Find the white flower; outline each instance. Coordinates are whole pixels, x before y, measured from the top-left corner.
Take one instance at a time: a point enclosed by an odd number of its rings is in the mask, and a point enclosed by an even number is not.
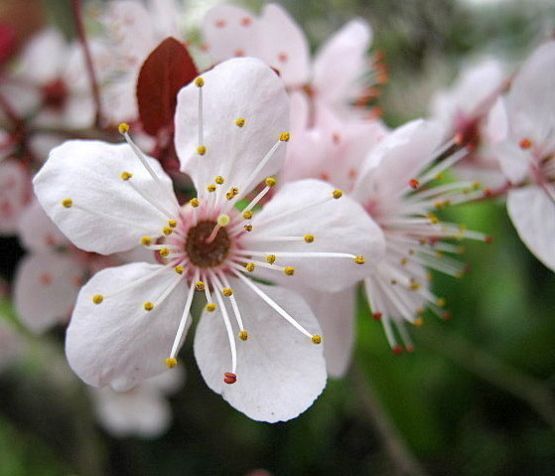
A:
[[[15,160],[10,159],[2,160],[0,157],[0,236],[17,234],[17,225],[20,213],[27,206],[31,193],[31,178],[25,166]]]
[[[513,80],[511,89],[505,100],[509,129],[507,140],[498,146],[497,152],[503,171],[514,187],[508,192],[507,203],[508,212],[520,237],[534,255],[548,267],[555,272],[555,98],[555,42],[551,41],[538,48],[526,62]]]
[[[171,409],[167,397],[176,392],[182,387],[184,379],[184,370],[180,368],[173,371],[167,371],[155,377],[146,380],[140,385],[130,390],[123,392],[117,392],[108,387],[99,389],[93,388],[91,392],[98,420],[109,433],[117,437],[139,436],[145,438],[154,438],[164,433],[168,428],[171,422]]]
[[[250,58],[226,61],[181,90],[176,113],[176,147],[183,171],[191,176],[199,195],[182,207],[177,203],[170,180],[156,161],[144,156],[121,126],[129,145],[112,145],[99,142],[70,141],[55,150],[35,179],[36,195],[50,217],[79,248],[105,254],[128,250],[140,242],[159,253],[164,264],[135,263],[98,272],[81,290],[67,334],[66,351],[71,366],[88,384],[126,389],[162,372],[165,364],[172,368],[190,322],[189,314],[195,289],[206,297],[207,305],[196,330],[195,355],[202,374],[209,386],[253,419],[272,421],[291,419],[307,408],[322,391],[326,378],[322,349],[318,322],[304,301],[286,288],[259,283],[250,276],[273,282],[336,291],[346,288],[368,273],[369,264],[381,258],[384,241],[380,231],[359,206],[325,183],[312,180],[291,183],[279,190],[259,213],[257,205],[271,190],[284,157],[289,112],[287,94],[275,73],[258,60]],[[240,213],[234,206],[263,180],[265,184]]]

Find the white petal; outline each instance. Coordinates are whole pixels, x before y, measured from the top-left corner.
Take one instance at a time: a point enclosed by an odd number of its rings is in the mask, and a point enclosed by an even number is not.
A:
[[[536,50],[523,66],[512,82],[512,86],[507,98],[507,108],[512,136],[517,142],[526,137],[539,145],[549,141],[551,150],[544,152],[552,152],[555,145],[555,135],[553,131],[555,127],[555,91],[553,87],[553,78],[555,74],[555,41],[550,41]]]
[[[161,266],[142,263],[134,263],[114,268],[109,268],[99,272],[82,288],[67,332],[66,345],[66,354],[71,367],[86,383],[95,386],[111,385],[119,390],[132,388],[146,378],[152,377],[164,371],[165,367],[164,361],[169,355],[185,305],[187,287],[182,281],[161,304],[156,301],[174,281],[176,273],[170,268],[143,282],[138,281],[160,270]],[[104,295],[104,301],[100,304],[93,304],[92,297],[97,294]],[[146,311],[143,306],[146,301],[150,301],[156,305],[152,311]],[[117,294],[110,296],[134,281],[135,285]]]
[[[154,159],[147,159],[160,181],[160,187],[151,177],[127,144],[114,145],[96,141],[84,141],[76,140],[67,142],[52,151],[50,157],[34,179],[35,192],[39,201],[50,218],[75,245],[87,251],[105,254],[128,250],[136,246],[143,235],[159,236],[168,219],[162,212],[142,197],[133,187],[135,187],[173,216],[177,213],[177,204],[170,179]],[[129,181],[123,181],[120,177],[123,171],[134,174]],[[66,197],[73,201],[72,208],[65,208],[61,203]]]
[[[226,385],[223,380],[224,373],[230,371],[230,354],[228,341],[219,310],[214,313],[203,313],[197,329],[194,344],[195,356],[202,375],[209,387],[219,394],[235,408],[255,420],[270,422],[284,421],[294,418],[307,409],[321,393],[326,383],[325,362],[321,345],[314,345],[309,338],[295,329],[243,284],[235,279],[231,283],[241,312],[244,324],[249,333],[249,339],[245,341],[237,340],[238,367],[236,384]],[[287,311],[310,332],[319,334],[319,326],[308,306],[299,296],[282,288],[257,284],[261,289]]]
[[[322,328],[323,338],[325,343],[324,350],[328,374],[332,377],[337,378],[344,376],[350,364],[353,352],[356,296],[356,288],[352,287],[338,293],[324,293],[305,288],[300,293],[310,306]]]
[[[117,392],[108,387],[92,390],[96,414],[101,424],[108,432],[117,437],[136,436],[151,438],[157,437],[166,431],[171,421],[171,409],[169,404],[163,396],[155,392],[144,390],[140,386],[127,392]]]
[[[279,4],[269,4],[264,7],[259,21],[260,34],[259,38],[262,57],[266,63],[276,69],[287,86],[299,86],[304,84],[308,81],[310,57],[308,43],[302,30],[289,14]]]
[[[59,229],[50,219],[46,214],[38,201],[34,200],[21,214],[18,225],[19,236],[23,245],[27,250],[34,251],[47,251],[52,249],[69,245],[68,239],[63,235]]]
[[[517,185],[528,177],[530,166],[530,162],[528,157],[529,153],[521,148],[514,141],[504,141],[492,147],[492,152],[497,158],[502,171],[509,181]]]
[[[27,171],[21,164],[14,160],[5,160],[0,163],[0,235],[9,235],[14,234],[17,230],[17,226],[21,213],[26,206],[29,200],[31,192],[30,187],[30,177]]]
[[[372,32],[369,25],[363,19],[354,19],[345,25],[322,46],[317,55],[314,62],[314,73],[313,84],[319,97],[330,104],[339,101],[344,102],[357,95],[356,82],[361,79],[368,69],[368,60],[366,56],[372,37]]]
[[[58,323],[67,322],[72,311],[85,273],[85,269],[81,263],[72,257],[60,252],[42,252],[44,253],[31,254],[24,257],[18,268],[14,288],[14,303],[19,316],[24,325],[32,331],[38,333],[42,333]]]
[[[21,59],[19,72],[29,80],[39,85],[43,85],[60,77],[68,47],[61,33],[57,30],[53,28],[48,28],[41,31],[33,37],[23,52]]]
[[[376,201],[380,204],[395,203],[399,196],[399,191],[406,187],[410,179],[415,178],[435,159],[435,154],[439,149],[444,131],[437,123],[421,120],[416,120],[408,123],[392,132],[387,136],[371,151],[361,169],[353,195],[359,202],[365,204],[370,200]]]
[[[545,191],[535,185],[524,188],[510,191],[507,198],[507,209],[513,223],[520,237],[532,253],[547,267],[555,272],[555,204]]]
[[[260,46],[260,42],[258,36],[260,28],[258,19],[253,16],[248,10],[232,5],[227,5],[218,5],[209,10],[203,19],[202,30],[205,42],[209,52],[217,63],[235,57],[240,56],[261,57]]]
[[[281,133],[288,130],[289,116],[289,101],[282,82],[273,71],[259,60],[252,58],[239,58],[222,63],[203,75],[205,83],[201,89],[203,97],[203,138],[206,154],[201,156],[197,153],[199,124],[197,108],[199,89],[193,82],[179,92],[176,114],[176,150],[181,162],[181,170],[189,174],[200,192],[219,175],[225,178],[227,187],[238,186],[242,195],[250,190],[242,190],[246,185],[247,178],[252,174],[256,167],[279,139]],[[250,188],[266,176],[275,174],[281,166],[285,150],[285,142],[281,142],[271,159],[259,172]],[[244,127],[238,127],[235,122],[237,118],[245,118]]]
[[[358,203],[346,196],[336,199],[324,200],[332,195],[333,187],[326,183],[315,180],[303,180],[286,184],[272,199],[261,212],[256,214],[252,220],[253,231],[244,238],[244,245],[247,250],[264,251],[277,256],[276,264],[283,266],[292,266],[296,268],[294,276],[286,276],[282,273],[266,270],[263,277],[291,286],[304,285],[323,291],[336,292],[351,286],[371,272],[372,264],[380,260],[384,252],[384,239],[381,230],[373,221]],[[280,257],[280,251],[285,253],[290,252],[322,252],[345,253],[364,256],[367,264],[356,264],[352,258],[309,257]],[[302,237],[307,234],[312,234],[315,238],[312,243],[307,243],[302,239],[295,241],[267,241],[267,237],[294,236]],[[304,205],[320,203],[306,210],[301,210]],[[262,274],[264,270],[258,266],[256,273]],[[271,217],[279,217],[273,221]]]

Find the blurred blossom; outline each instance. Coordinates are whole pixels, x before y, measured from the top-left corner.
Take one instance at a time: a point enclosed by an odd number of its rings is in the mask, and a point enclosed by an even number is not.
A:
[[[7,321],[7,320],[4,316],[0,314],[0,371],[2,371],[15,361],[16,358],[21,355],[23,348],[23,343],[17,333]]]
[[[0,159],[0,235],[15,235],[17,231],[17,225],[20,214],[27,205],[32,193],[30,178],[28,171],[21,163],[14,159]]]

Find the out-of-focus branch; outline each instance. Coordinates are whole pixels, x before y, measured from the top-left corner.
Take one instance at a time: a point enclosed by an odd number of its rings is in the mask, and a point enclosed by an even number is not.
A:
[[[422,329],[418,336],[420,342],[429,348],[441,354],[462,367],[511,394],[526,403],[540,415],[551,427],[555,428],[555,395],[539,380],[523,373],[517,369],[506,364],[495,357],[476,347],[456,334],[443,332],[431,326],[426,329]]]
[[[84,53],[85,59],[91,87],[91,91],[95,105],[96,110],[95,123],[97,127],[101,128],[101,105],[100,92],[91,53],[90,46],[87,40],[83,19],[82,10],[82,4],[81,0],[71,0],[72,12],[73,14],[76,31]]]
[[[363,413],[376,429],[381,439],[397,475],[402,476],[426,476],[427,474],[420,464],[412,454],[383,407],[378,397],[369,383],[363,371],[355,364],[350,374],[351,381],[360,406]]]

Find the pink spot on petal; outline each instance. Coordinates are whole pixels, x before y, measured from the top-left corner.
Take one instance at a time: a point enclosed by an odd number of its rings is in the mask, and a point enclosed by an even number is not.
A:
[[[277,57],[280,62],[283,63],[287,62],[288,61],[288,57],[287,53],[283,52],[280,52]]]
[[[252,23],[252,18],[248,17],[243,17],[240,22],[243,27],[247,27],[251,25]]]
[[[52,283],[53,279],[52,275],[49,273],[42,273],[39,277],[39,282],[44,286],[48,286]]]
[[[234,53],[235,56],[237,57],[241,57],[245,56],[245,51],[242,49],[237,49]]]
[[[215,26],[218,28],[224,28],[226,25],[226,21],[222,19],[215,21]]]

